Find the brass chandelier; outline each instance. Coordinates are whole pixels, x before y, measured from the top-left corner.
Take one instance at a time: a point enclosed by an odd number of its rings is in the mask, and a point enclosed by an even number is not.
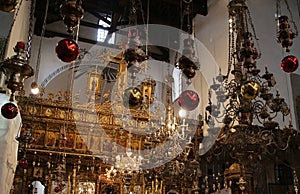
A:
[[[260,51],[254,45],[257,39],[251,16],[248,8],[244,0],[233,0],[228,3],[229,21],[229,50],[228,71],[226,75],[219,74],[214,81],[214,84],[210,86],[209,95],[209,104],[206,108],[205,120],[209,127],[208,133],[212,135],[219,133],[213,147],[209,152],[214,155],[227,154],[241,163],[246,163],[254,159],[261,159],[262,155],[267,154],[273,154],[277,150],[286,150],[291,139],[297,133],[290,121],[288,126],[282,127],[277,117],[281,114],[283,119],[291,114],[285,99],[280,96],[278,90],[275,95],[273,92],[276,82],[272,73],[265,68],[265,73],[261,75],[256,60],[260,58]]]

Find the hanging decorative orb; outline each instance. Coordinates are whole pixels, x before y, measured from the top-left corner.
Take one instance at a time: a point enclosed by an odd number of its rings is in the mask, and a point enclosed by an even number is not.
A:
[[[13,103],[11,102],[9,102],[5,104],[1,107],[1,112],[2,116],[6,118],[7,119],[14,119],[17,115],[19,111],[18,112],[18,107]]]
[[[19,164],[23,169],[27,168],[28,164],[28,160],[25,158],[21,158],[23,159],[19,160]]]
[[[200,100],[198,95],[195,91],[189,90],[187,90],[183,92],[179,95],[178,102],[179,106],[185,110],[190,111],[194,110],[198,105]]]
[[[253,99],[257,97],[259,92],[260,92],[260,87],[259,83],[258,83],[254,81],[249,81],[245,83],[244,83],[241,88],[241,94],[244,98],[249,100]]]
[[[287,55],[289,56],[284,57],[281,62],[281,66],[282,70],[288,73],[294,72],[298,68],[299,64],[298,60],[295,56],[291,55]]]
[[[18,0],[0,0],[0,10],[6,12],[11,12],[15,10],[17,6],[18,2]]]
[[[139,88],[135,87],[128,87],[124,92],[122,98],[123,96],[123,103],[125,107],[129,107],[131,109],[137,109],[141,106],[143,101],[143,97],[142,93]]]
[[[77,58],[79,54],[79,47],[77,43],[74,40],[70,39],[63,39],[59,41],[56,46],[56,54],[58,58],[64,62],[71,62],[77,59]]]
[[[54,188],[54,191],[57,193],[61,191],[62,190],[60,186],[58,186]]]

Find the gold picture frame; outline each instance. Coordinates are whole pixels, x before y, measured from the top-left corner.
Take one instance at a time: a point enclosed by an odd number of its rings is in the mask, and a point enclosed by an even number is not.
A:
[[[95,98],[99,97],[101,93],[101,89],[102,75],[102,71],[101,71],[97,68],[95,68],[90,71],[89,70],[88,77],[88,93],[91,97],[91,95],[95,95]]]
[[[36,178],[43,178],[43,168],[41,167],[34,167],[33,172],[33,177]]]

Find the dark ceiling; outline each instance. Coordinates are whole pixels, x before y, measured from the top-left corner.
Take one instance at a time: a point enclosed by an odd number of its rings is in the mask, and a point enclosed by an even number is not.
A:
[[[187,17],[183,11],[187,4],[185,2],[190,0],[82,0],[82,6],[85,12],[88,12],[96,17],[103,20],[105,15],[115,15],[113,22],[108,22],[110,26],[110,31],[114,31],[117,30],[119,25],[124,25],[128,24],[129,6],[131,1],[141,1],[143,11],[139,10],[138,14],[138,23],[141,24],[144,22],[141,18],[142,18],[141,13],[145,14],[144,15],[144,19],[147,15],[147,10],[149,10],[149,23],[154,24],[160,24],[167,25],[181,29],[186,30],[186,25],[181,25],[181,20],[186,23]],[[60,13],[60,6],[64,0],[50,0],[47,20],[47,24],[62,20]],[[36,0],[36,10],[35,14],[36,20],[35,34],[40,34],[42,30],[44,14],[47,0]],[[203,15],[207,15],[207,0],[192,0],[190,8],[190,18],[192,18],[197,14]],[[80,25],[97,28],[102,28],[94,22],[84,21]]]

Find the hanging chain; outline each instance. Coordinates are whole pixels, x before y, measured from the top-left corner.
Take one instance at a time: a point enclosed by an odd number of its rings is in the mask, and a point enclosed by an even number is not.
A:
[[[37,62],[35,70],[36,71],[35,74],[35,80],[37,83],[38,79],[40,65],[41,55],[41,48],[42,46],[43,38],[45,31],[46,23],[48,12],[49,4],[49,0],[47,0],[46,4],[45,13],[45,14],[43,22],[42,31],[40,36],[40,40],[38,53]]]
[[[288,13],[289,12],[291,19],[291,23],[292,21],[295,31],[297,37],[298,34],[298,30],[295,22],[293,18],[292,12],[288,3],[287,0],[284,0]],[[280,4],[281,0],[277,0],[276,3],[276,21],[278,20],[281,15],[281,6]],[[300,0],[297,0],[297,7],[299,16],[300,18]],[[278,33],[278,27],[276,30],[276,33]]]
[[[293,24],[295,31],[297,37],[298,33],[298,32],[296,24],[293,18],[293,16],[291,10],[287,1],[288,0],[284,0],[285,3],[288,11],[290,15],[291,19],[291,21]]]
[[[228,29],[229,27],[228,32],[229,32],[228,37],[228,67],[226,76],[228,79],[231,70],[231,66],[233,62],[234,46],[234,28],[235,28],[234,24],[235,24],[233,20],[234,19],[230,14],[229,16],[228,23],[229,21]]]
[[[34,27],[34,18],[35,4],[35,0],[31,0],[30,16],[29,19],[29,31],[28,36],[27,49],[26,58],[29,59],[30,59],[31,55],[31,49],[32,39]]]
[[[190,14],[191,10],[190,5],[192,2],[192,0],[183,0],[184,3],[187,4],[183,12],[183,14],[181,22],[183,23],[183,18],[186,14],[187,20],[187,31],[190,35],[192,33],[191,29],[192,25],[191,27]],[[181,28],[182,30],[182,25]]]
[[[258,55],[257,59],[259,59],[261,56],[261,52],[258,40],[259,40],[257,37],[253,22],[252,23],[252,19],[249,9],[245,9],[247,10],[248,19],[250,23],[251,29],[252,29],[256,44],[257,48]]]
[[[136,1],[134,0],[129,1],[131,2],[131,6],[129,12],[130,12],[129,19],[129,25],[137,25],[137,12]]]
[[[275,20],[277,23],[278,26],[279,24],[279,17],[281,14],[280,0],[276,0],[276,11]],[[280,33],[279,32],[279,28],[277,26],[276,28],[276,34]]]
[[[12,30],[14,26],[15,22],[20,10],[21,6],[23,2],[23,0],[20,0],[20,2],[15,12],[13,20],[9,31],[8,34],[5,44],[5,55],[4,53],[3,58],[0,58],[0,60],[3,60],[5,56],[7,53],[8,47],[7,49],[8,45],[8,44],[10,40]]]
[[[281,10],[280,1],[282,0],[277,0],[276,3],[276,20],[278,20],[278,19],[281,14]]]

